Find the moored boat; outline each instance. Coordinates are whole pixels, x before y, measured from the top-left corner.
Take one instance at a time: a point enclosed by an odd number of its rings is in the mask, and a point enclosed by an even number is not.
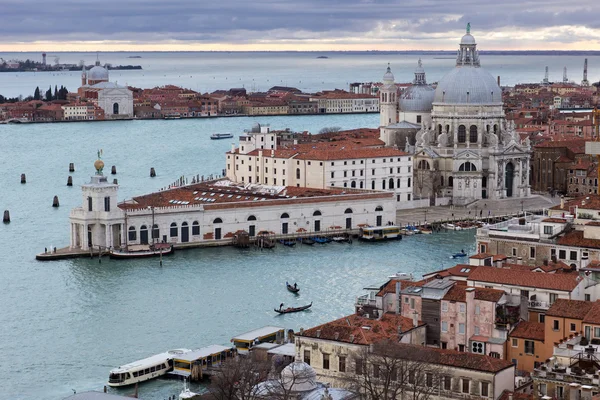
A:
[[[289,307],[285,309],[282,308],[282,307],[279,309],[274,309],[274,311],[280,314],[284,314],[298,312],[303,311],[308,309],[312,306],[312,302],[308,305],[307,305],[299,307]]]
[[[313,237],[312,240],[317,243],[323,244],[328,243],[332,241],[331,238],[327,237]]]
[[[287,290],[293,293],[298,293],[300,289],[300,288],[297,287],[296,282],[294,285],[290,285],[287,281],[286,284]]]
[[[442,228],[449,230],[462,230],[463,228],[457,225],[450,223],[444,223],[446,224],[442,224]]]
[[[233,134],[229,133],[214,133],[216,134],[212,134],[210,137],[211,140],[215,140],[224,139],[233,138]]]
[[[302,243],[300,244],[310,245],[312,245],[311,246],[315,244],[315,241],[309,238],[300,238],[302,239],[297,239]]]
[[[108,386],[115,387],[125,386],[148,380],[153,379],[166,374],[172,369],[173,365],[172,361],[175,356],[191,351],[190,349],[178,349],[172,350],[130,363],[111,370],[109,375]]]
[[[296,242],[295,240],[287,240],[282,239],[282,240],[278,241],[282,244],[290,247],[295,246]]]
[[[174,248],[171,244],[163,243],[159,243],[151,245],[129,245],[123,250],[110,249],[109,254],[110,258],[115,259],[121,259],[144,258],[170,255],[174,252]]]

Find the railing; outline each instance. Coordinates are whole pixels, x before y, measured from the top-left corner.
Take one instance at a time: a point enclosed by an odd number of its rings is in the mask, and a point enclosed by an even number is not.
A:
[[[551,305],[549,302],[541,301],[529,301],[528,304],[528,308],[545,309],[549,309]]]
[[[372,306],[376,306],[376,300],[372,299],[369,299],[369,295],[361,295],[356,298],[356,305],[361,306],[365,305]]]

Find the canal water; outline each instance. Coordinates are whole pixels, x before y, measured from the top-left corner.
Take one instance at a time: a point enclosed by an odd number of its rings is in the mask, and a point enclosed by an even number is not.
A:
[[[412,236],[398,242],[371,244],[358,243],[287,247],[280,246],[272,251],[239,250],[232,248],[197,249],[177,252],[160,267],[157,260],[111,261],[107,259],[79,259],[50,262],[35,262],[35,254],[53,246],[62,247],[69,243],[68,215],[71,208],[79,205],[82,200],[79,186],[89,180],[98,149],[103,149],[106,172],[114,164],[117,168],[121,199],[156,190],[184,175],[219,173],[224,166],[224,152],[230,148],[231,141],[210,141],[210,133],[239,133],[256,122],[270,123],[272,128],[316,131],[325,126],[348,128],[377,126],[379,115],[369,115],[251,118],[228,118],[178,121],[141,121],[0,126],[3,154],[0,160],[0,211],[10,210],[12,223],[0,226],[0,355],[1,399],[55,399],[86,390],[101,390],[111,368],[173,348],[184,347],[195,348],[213,344],[228,344],[231,336],[268,324],[294,329],[307,328],[352,313],[354,300],[365,286],[384,282],[387,276],[400,271],[418,275],[455,264],[449,255],[461,249],[474,252],[474,231]],[[172,380],[156,380],[139,386],[140,398],[152,400],[164,399],[179,392],[182,384]],[[280,316],[272,311],[280,304],[301,305],[312,302],[314,307],[309,312]],[[296,298],[285,289],[285,281],[298,282],[302,294]],[[66,187],[69,162],[75,162],[74,187]],[[54,194],[59,196],[61,206],[57,209],[51,207]],[[158,177],[149,178],[150,167],[156,168]],[[27,184],[20,184],[20,173],[27,174]],[[121,394],[131,393],[131,389],[116,391]]]

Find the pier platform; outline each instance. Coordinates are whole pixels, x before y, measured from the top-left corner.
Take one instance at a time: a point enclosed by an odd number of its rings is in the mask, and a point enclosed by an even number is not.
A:
[[[72,249],[69,247],[63,247],[65,248],[50,249],[42,253],[36,255],[36,260],[43,261],[47,261],[67,259],[71,258],[94,257],[98,257],[101,252],[97,249],[91,250]]]

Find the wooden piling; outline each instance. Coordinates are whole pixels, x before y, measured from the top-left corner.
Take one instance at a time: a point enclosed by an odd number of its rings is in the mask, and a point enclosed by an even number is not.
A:
[[[69,163],[69,172],[75,172],[74,163]]]
[[[25,184],[26,182],[26,176],[25,174],[21,174],[21,184]]]
[[[111,174],[113,175],[117,174],[116,166],[114,164],[111,168]]]
[[[10,223],[10,215],[9,210],[5,210],[3,216],[3,222],[6,223]]]
[[[156,175],[156,173],[154,168],[153,166],[150,170],[150,177],[155,177]]]
[[[59,201],[58,196],[54,196],[53,200],[52,207],[59,207]]]
[[[67,182],[67,186],[71,187],[72,186],[73,186],[72,178],[73,177],[69,176]]]

